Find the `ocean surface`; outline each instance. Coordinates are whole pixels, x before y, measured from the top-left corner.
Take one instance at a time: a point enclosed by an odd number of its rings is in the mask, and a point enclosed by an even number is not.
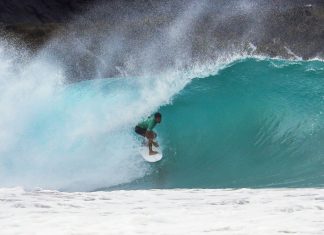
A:
[[[43,60],[36,61],[17,72],[2,62],[0,90],[0,127],[0,187],[13,187],[40,188],[68,191],[89,191],[119,189],[226,188],[303,187],[322,187],[324,183],[324,149],[322,141],[324,134],[323,118],[324,98],[324,62],[320,60],[305,61],[262,58],[235,58],[228,63],[193,72],[184,72],[155,77],[100,78],[71,84],[61,81],[61,73]],[[142,140],[134,134],[134,125],[156,111],[160,111],[163,115],[162,122],[156,129],[164,158],[156,164],[146,163],[138,153]],[[20,75],[12,78],[12,72]]]
[[[69,83],[62,65],[46,53],[36,55],[31,59],[20,51],[0,44],[0,235],[81,234],[258,234],[320,234],[324,232],[323,210],[324,158],[322,141],[324,136],[323,110],[324,106],[324,63],[321,59],[305,60],[285,60],[258,56],[232,55],[205,64],[194,64],[186,69],[171,69],[158,74],[149,73],[138,76],[109,77],[99,76],[95,79]],[[162,123],[155,128],[164,158],[160,161],[152,164],[145,161],[139,154],[142,139],[133,132],[135,125],[156,111],[162,112]]]

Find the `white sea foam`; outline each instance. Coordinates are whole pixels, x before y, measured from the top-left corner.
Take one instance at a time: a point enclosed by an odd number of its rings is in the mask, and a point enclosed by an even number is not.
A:
[[[131,132],[130,125],[158,106],[155,102],[162,102],[164,97],[158,97],[141,109],[140,103],[146,102],[146,96],[139,94],[137,99],[133,99],[130,87],[118,88],[119,84],[112,91],[102,92],[96,86],[96,82],[91,83],[90,87],[80,85],[78,89],[75,85],[64,85],[64,74],[57,65],[44,55],[34,58],[29,62],[17,63],[17,58],[6,52],[6,49],[2,49],[0,65],[1,76],[0,81],[0,110],[2,114],[0,118],[1,133],[0,138],[0,185],[32,187],[39,186],[54,189],[64,188],[68,190],[82,189],[87,190],[127,182],[146,174],[146,167],[141,159],[134,156],[136,142]],[[144,92],[145,87],[141,88],[141,82],[134,87],[139,89],[139,93]],[[127,80],[122,81],[127,84]]]
[[[65,84],[65,75],[60,66],[43,52],[39,55],[27,61],[13,48],[7,48],[1,43],[0,66],[0,110],[2,114],[0,118],[0,186],[44,187],[48,189],[83,190],[89,190],[129,182],[148,173],[150,168],[138,155],[136,150],[139,146],[139,142],[134,138],[133,129],[137,122],[149,115],[161,106],[170,102],[173,95],[180,91],[189,81],[188,77],[182,76],[180,72],[172,71],[158,77],[146,77],[100,80],[89,81],[77,84]]]
[[[324,189],[241,189],[237,190],[211,189],[155,190],[123,191],[83,193],[65,193],[56,191],[38,190],[28,192],[18,188],[7,189],[3,188],[0,191],[0,226],[2,235],[28,235],[59,234],[63,235],[102,234],[252,234],[322,234],[324,230]]]

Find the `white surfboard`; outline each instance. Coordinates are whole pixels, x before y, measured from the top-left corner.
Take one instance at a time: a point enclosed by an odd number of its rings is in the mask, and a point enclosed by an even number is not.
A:
[[[147,146],[142,146],[140,149],[140,154],[146,161],[151,162],[156,162],[161,160],[163,156],[161,150],[157,148],[152,150],[159,152],[157,154],[153,155],[149,155],[149,150]]]

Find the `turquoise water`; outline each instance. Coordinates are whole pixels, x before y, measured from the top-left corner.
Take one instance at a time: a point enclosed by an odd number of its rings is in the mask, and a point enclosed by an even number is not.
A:
[[[324,63],[319,61],[307,62],[292,62],[276,60],[264,60],[246,59],[232,64],[214,76],[194,80],[174,98],[173,103],[159,109],[163,114],[163,123],[158,129],[164,143],[164,159],[156,168],[155,173],[148,177],[125,187],[156,187],[167,188],[198,187],[207,188],[230,187],[319,187],[324,185],[324,131],[323,120],[324,98]]]
[[[48,80],[38,80],[33,77],[29,80],[1,80],[0,88],[4,91],[0,96],[0,107],[3,114],[0,118],[0,125],[2,129],[0,149],[0,187],[12,186],[39,187],[72,191],[76,190],[156,188],[296,187],[322,187],[324,183],[324,144],[323,112],[324,106],[324,61],[293,61],[249,58],[235,61],[211,76],[197,78],[175,75],[157,78],[100,79],[59,86],[48,84]],[[158,110],[163,114],[163,122],[156,128],[163,151],[164,158],[160,162],[153,164],[145,162],[138,153],[141,142],[132,129],[139,121]]]

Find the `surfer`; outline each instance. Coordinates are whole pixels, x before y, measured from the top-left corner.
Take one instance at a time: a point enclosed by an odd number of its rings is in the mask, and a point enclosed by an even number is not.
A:
[[[157,142],[154,141],[154,140],[157,136],[157,135],[154,131],[153,133],[153,129],[156,125],[157,124],[161,122],[162,115],[158,112],[153,115],[149,117],[145,120],[137,125],[135,128],[135,132],[140,135],[147,138],[149,142],[148,143],[149,151],[149,155],[154,155],[158,153],[157,151],[153,151],[152,146],[153,144],[156,148],[157,147],[159,146]]]

